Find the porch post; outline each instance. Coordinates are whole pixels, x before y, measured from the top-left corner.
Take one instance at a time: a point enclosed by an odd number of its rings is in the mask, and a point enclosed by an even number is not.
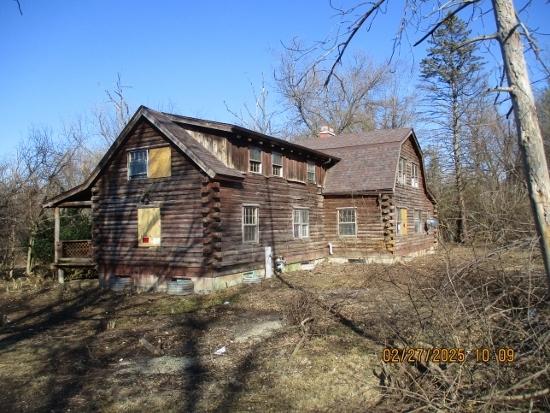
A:
[[[58,266],[59,262],[60,236],[60,208],[55,206],[54,211],[54,260],[56,271],[57,271],[58,281],[60,284],[64,283],[64,270]]]

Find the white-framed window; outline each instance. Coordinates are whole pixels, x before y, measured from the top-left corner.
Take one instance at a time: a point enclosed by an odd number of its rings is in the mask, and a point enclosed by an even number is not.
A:
[[[411,163],[411,186],[415,188],[418,188],[419,186],[418,169],[418,165]]]
[[[405,158],[401,157],[400,157],[399,161],[398,170],[398,183],[402,185],[405,185],[406,181],[406,169],[407,163]]]
[[[259,207],[250,205],[244,205],[242,211],[242,225],[243,243],[259,243],[259,221],[258,217],[259,211]]]
[[[249,171],[251,172],[258,173],[262,173],[262,159],[261,161],[262,154],[261,150],[259,148],[251,147],[253,148],[249,148]]]
[[[349,207],[351,208],[341,208],[337,210],[338,214],[338,234],[341,236],[357,236],[356,208]]]
[[[272,152],[272,175],[282,177],[283,175],[283,158],[281,154],[277,152]]]
[[[408,233],[408,210],[405,208],[397,208],[396,227],[396,233],[399,235],[407,235]]]
[[[309,210],[302,208],[297,208],[293,210],[293,234],[294,238],[309,238]]]
[[[415,233],[421,233],[422,231],[422,211],[418,210],[415,210],[414,213],[414,221]]]
[[[148,149],[140,149],[138,150],[133,150],[128,153],[128,179],[146,177],[148,176]]]
[[[316,183],[315,164],[316,163],[311,162],[307,162],[307,182],[310,183]]]

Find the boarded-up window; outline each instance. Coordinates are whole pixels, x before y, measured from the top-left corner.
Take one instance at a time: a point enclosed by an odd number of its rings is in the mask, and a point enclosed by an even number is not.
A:
[[[128,153],[128,178],[130,179],[132,178],[147,177],[147,160],[148,154],[146,148],[141,150],[133,150]]]
[[[417,165],[413,163],[411,165],[411,186],[415,188],[418,188],[419,186],[418,171],[418,165]]]
[[[400,235],[407,235],[408,233],[408,212],[406,208],[398,208],[397,211],[397,234]]]
[[[256,206],[243,206],[242,220],[243,230],[243,242],[248,243],[257,243],[259,240],[259,223],[258,216],[259,208]]]
[[[283,159],[281,154],[276,152],[272,152],[272,175],[282,177],[283,175]]]
[[[262,173],[262,169],[261,150],[257,148],[250,148],[249,151],[249,171],[251,172],[258,173]]]
[[[338,231],[340,236],[355,236],[357,233],[356,210],[355,208],[342,208],[338,210]]]
[[[293,214],[293,232],[294,238],[305,238],[309,237],[309,209],[294,209]]]
[[[138,245],[143,246],[159,246],[161,242],[161,225],[160,208],[138,208]]]
[[[148,176],[151,178],[156,178],[167,177],[171,176],[171,147],[161,147],[159,148],[151,148],[148,155],[149,159],[149,169]]]
[[[316,183],[315,164],[312,162],[308,162],[307,165],[307,179],[308,183]]]

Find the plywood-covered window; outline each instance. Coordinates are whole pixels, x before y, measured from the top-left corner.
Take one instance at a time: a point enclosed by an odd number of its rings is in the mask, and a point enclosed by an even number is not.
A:
[[[262,173],[262,160],[261,156],[262,154],[260,149],[252,147],[253,148],[249,148],[249,171],[251,172],[258,173]]]
[[[398,183],[404,185],[406,182],[406,169],[407,163],[405,158],[401,157],[399,160],[398,171]]]
[[[128,176],[131,180],[131,178],[147,177],[148,156],[148,152],[145,148],[140,150],[136,150],[128,152]]]
[[[396,231],[398,235],[407,235],[408,233],[408,212],[406,208],[397,208],[397,210]]]
[[[159,148],[150,148],[148,155],[148,176],[151,178],[171,177],[171,147],[161,147]]]
[[[307,162],[307,182],[310,183],[316,183],[315,164],[316,163],[311,162]]]
[[[309,238],[309,210],[302,208],[297,208],[293,210],[293,232],[294,238]]]
[[[139,149],[130,151],[128,154],[128,178],[131,179],[148,177],[149,178],[158,178],[171,176],[171,149],[168,145],[164,147]]]
[[[411,186],[415,188],[418,188],[419,186],[418,169],[418,165],[417,165],[413,163],[411,165]]]
[[[256,206],[243,206],[242,213],[242,223],[243,243],[259,243],[259,208]]]
[[[422,211],[418,210],[415,210],[414,213],[414,219],[415,233],[421,233],[422,231]]]
[[[159,246],[161,242],[161,223],[160,208],[156,207],[145,207],[143,208],[138,208],[138,245],[143,246]]]
[[[357,236],[357,231],[356,208],[342,208],[338,210],[338,234],[341,236]]]
[[[272,152],[272,175],[282,177],[283,175],[283,158],[281,154],[276,152]]]

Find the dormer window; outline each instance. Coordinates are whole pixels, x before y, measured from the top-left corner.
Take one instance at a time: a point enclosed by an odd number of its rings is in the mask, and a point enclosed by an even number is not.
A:
[[[272,152],[272,175],[282,177],[283,175],[283,159],[281,154],[276,152]]]
[[[255,173],[262,173],[261,151],[260,149],[256,148],[250,148],[249,151],[249,171]]]
[[[128,175],[130,179],[132,178],[147,177],[148,171],[147,172],[148,158],[148,153],[147,149],[141,149],[129,152],[128,159]]]

